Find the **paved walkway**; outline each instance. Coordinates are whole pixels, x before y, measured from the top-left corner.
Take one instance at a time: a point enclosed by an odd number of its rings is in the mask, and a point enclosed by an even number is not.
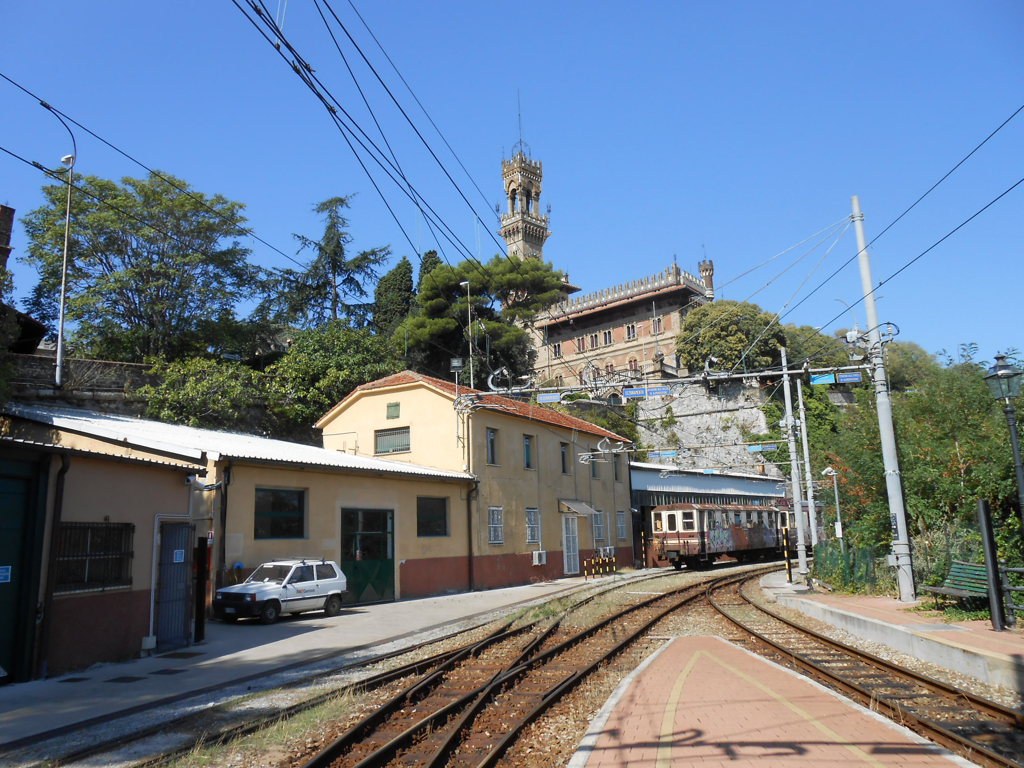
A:
[[[582,578],[570,578],[533,585],[368,606],[352,606],[331,619],[318,612],[294,617],[286,616],[272,626],[263,626],[254,620],[230,624],[208,622],[206,641],[171,653],[115,664],[98,665],[84,672],[50,679],[0,687],[0,750],[82,726],[108,722],[115,717],[181,700],[230,685],[243,693],[281,683],[283,671],[292,670],[297,677],[316,664],[339,666],[349,657],[354,661],[401,644],[411,644],[483,622],[494,611],[548,598],[584,585]]]
[[[620,686],[593,724],[569,768],[663,768],[686,765],[737,768],[784,766],[859,766],[916,768],[930,766],[972,765],[925,741],[910,732],[792,672],[716,637],[682,637],[673,639]]]

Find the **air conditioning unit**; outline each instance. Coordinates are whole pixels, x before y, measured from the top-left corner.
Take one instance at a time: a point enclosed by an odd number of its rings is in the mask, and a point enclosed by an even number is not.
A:
[[[617,549],[613,546],[609,546],[600,548],[600,556],[603,558],[614,558],[616,553],[615,550]]]
[[[546,565],[546,551],[541,551],[537,550],[532,552],[533,558],[533,565],[536,566]]]

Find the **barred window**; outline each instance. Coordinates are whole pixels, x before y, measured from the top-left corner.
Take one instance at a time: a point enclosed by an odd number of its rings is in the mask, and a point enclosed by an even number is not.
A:
[[[539,543],[541,530],[540,527],[540,514],[538,509],[526,508],[526,529],[527,543]]]
[[[442,497],[417,497],[417,537],[449,536],[448,518],[448,498]]]
[[[376,455],[396,453],[409,451],[411,446],[410,437],[410,427],[389,429],[375,430],[374,434]]]
[[[605,537],[605,532],[604,517],[602,512],[598,511],[593,516],[593,533],[595,541],[603,541]]]
[[[129,523],[93,523],[67,522],[60,525],[54,594],[88,591],[97,591],[120,587],[127,587],[132,584],[133,538],[135,526]]]
[[[293,538],[305,538],[306,492],[301,489],[258,488],[255,491],[254,539]]]
[[[489,544],[504,544],[503,514],[503,507],[488,507],[489,525]]]
[[[627,537],[626,516],[624,511],[617,511],[617,538],[624,541]]]

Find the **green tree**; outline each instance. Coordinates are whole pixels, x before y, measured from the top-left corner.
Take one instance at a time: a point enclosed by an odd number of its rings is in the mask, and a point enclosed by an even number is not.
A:
[[[266,370],[269,379],[271,407],[276,418],[295,438],[313,439],[311,425],[358,386],[402,370],[404,365],[397,345],[389,338],[373,334],[369,329],[352,327],[339,320],[320,328],[301,331],[295,335],[291,348],[282,359]]]
[[[243,224],[242,205],[218,195],[208,196],[191,189],[187,195],[175,187],[189,189],[183,181],[151,174],[146,179],[123,178],[120,184],[93,176],[78,177],[79,192],[73,196],[66,316],[73,329],[71,340],[92,355],[116,360],[139,361],[149,357],[177,358],[206,350],[218,324],[234,319],[236,304],[259,289],[260,272],[246,261],[249,251],[232,238]],[[53,326],[57,317],[63,256],[66,185],[43,186],[46,203],[22,219],[30,243],[25,261],[36,268],[40,278],[26,306],[36,318]]]
[[[831,338],[812,326],[797,326],[793,324],[783,325],[788,361],[795,364],[808,358],[812,367],[846,366],[850,364],[845,344],[835,336]]]
[[[753,303],[721,300],[692,309],[686,316],[676,342],[676,348],[682,364],[692,371],[703,370],[706,364],[713,370],[730,370],[735,367],[741,370],[758,370],[780,363],[779,348],[786,345],[786,331],[776,323],[774,314],[763,311]]]
[[[396,266],[380,279],[374,291],[373,325],[376,333],[390,337],[399,325],[409,316],[415,296],[412,283],[413,269],[409,260],[403,256]]]
[[[9,345],[15,341],[20,333],[16,318],[16,312],[11,304],[12,282],[10,272],[4,267],[0,267],[0,408],[6,403],[10,396],[10,382],[14,372],[14,368],[9,351]]]
[[[378,278],[377,268],[391,256],[388,246],[369,249],[350,256],[346,249],[353,240],[348,230],[350,223],[342,212],[350,206],[351,196],[330,198],[316,205],[313,210],[324,217],[325,225],[323,235],[317,240],[298,234],[294,235],[300,244],[300,252],[310,248],[316,255],[303,271],[281,270],[274,291],[268,302],[271,314],[284,321],[310,328],[344,318],[357,325],[366,325],[372,316],[373,304],[364,300],[369,296],[368,286]]]
[[[453,268],[446,265],[436,266],[422,285],[416,299],[417,312],[401,326],[409,333],[410,366],[429,374],[448,378],[450,357],[467,357],[470,348],[467,330],[467,300],[472,306],[472,330],[476,380],[473,384],[482,385],[490,371],[506,366],[514,378],[526,375],[532,370],[535,355],[526,328],[539,311],[557,297],[562,275],[549,265],[533,259],[514,266],[506,257],[496,256],[482,268],[477,262],[464,261]],[[469,296],[462,282],[469,282]]]
[[[421,291],[425,280],[432,271],[443,263],[434,250],[430,250],[423,254],[420,261],[420,266],[417,279],[417,292]]]

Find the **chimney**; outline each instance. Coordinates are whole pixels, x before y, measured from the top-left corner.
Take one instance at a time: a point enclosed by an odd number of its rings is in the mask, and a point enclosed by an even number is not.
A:
[[[10,243],[12,235],[15,209],[6,206],[0,205],[0,267],[6,269],[9,256],[12,250]]]

